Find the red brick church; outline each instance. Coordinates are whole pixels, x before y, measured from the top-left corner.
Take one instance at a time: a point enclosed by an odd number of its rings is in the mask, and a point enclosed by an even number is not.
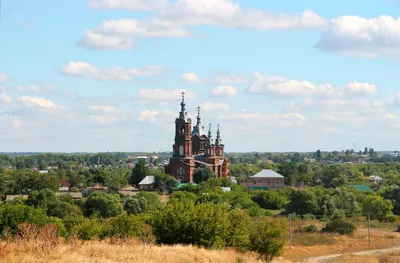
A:
[[[166,173],[170,174],[176,178],[181,183],[193,182],[193,175],[195,168],[204,167],[208,167],[215,173],[216,177],[224,177],[228,176],[229,168],[229,160],[224,155],[224,144],[222,144],[219,127],[219,123],[215,143],[212,137],[211,124],[209,126],[208,134],[205,134],[204,127],[201,125],[200,106],[198,110],[197,122],[192,131],[192,120],[187,117],[187,113],[185,110],[184,92],[182,92],[181,110],[178,117],[175,121],[175,142],[173,146],[173,155],[170,159],[169,163],[166,167]]]

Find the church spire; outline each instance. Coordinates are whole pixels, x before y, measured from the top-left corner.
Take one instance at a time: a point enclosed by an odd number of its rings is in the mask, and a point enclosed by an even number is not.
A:
[[[199,106],[196,108],[198,109],[197,122],[196,126],[197,126],[199,130],[199,132],[202,127],[201,126],[201,122],[200,111],[201,107]]]
[[[211,143],[212,136],[212,132],[211,129],[212,125],[210,122],[209,126],[208,137],[208,141],[210,145]]]
[[[220,145],[221,141],[220,134],[220,124],[218,123],[217,135],[216,140],[216,145]]]
[[[181,105],[181,110],[179,116],[180,119],[185,119],[185,106],[186,106],[184,98],[185,94],[184,90],[183,92],[182,90],[182,101],[180,105]]]

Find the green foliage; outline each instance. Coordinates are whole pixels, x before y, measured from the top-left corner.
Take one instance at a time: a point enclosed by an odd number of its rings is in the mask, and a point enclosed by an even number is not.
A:
[[[357,229],[356,225],[350,222],[348,222],[342,219],[336,219],[326,224],[326,225],[322,230],[322,232],[336,233],[341,234],[351,234]]]
[[[305,225],[307,226],[299,227],[300,228],[296,229],[296,232],[305,233],[314,233],[318,232],[318,229],[316,225],[315,224],[311,224],[309,225]]]
[[[316,194],[312,191],[308,189],[301,189],[303,190],[298,190],[292,193],[290,197],[290,202],[287,206],[286,208],[286,212],[290,214],[293,213],[300,214],[298,215],[303,215],[308,213],[315,214],[318,208],[317,198]]]
[[[193,174],[193,179],[196,184],[207,181],[208,179],[216,177],[215,176],[211,169],[207,168],[197,168]]]
[[[381,189],[380,189],[379,193],[383,198],[392,202],[393,206],[393,213],[397,215],[400,215],[400,186],[398,185],[389,185],[391,186],[384,187]]]
[[[251,242],[251,250],[258,252],[261,259],[266,262],[271,262],[273,258],[282,254],[283,252],[283,248],[285,243],[284,239],[285,231],[285,224],[283,221],[270,218],[267,218],[262,221],[254,224],[251,230],[250,238]]]
[[[124,203],[124,210],[129,214],[127,215],[136,214],[134,215],[142,213],[146,210],[147,206],[147,200],[143,197],[130,197],[126,199]]]
[[[279,194],[277,191],[264,191],[260,190],[258,191],[254,191],[252,194],[252,200],[258,204],[261,208],[274,210],[278,210],[282,209],[287,205],[288,201],[287,197]]]
[[[90,240],[98,238],[104,236],[106,231],[104,225],[98,220],[93,219],[93,220],[85,218],[85,219],[80,222],[78,223],[80,224],[75,225],[73,229],[73,232],[77,233],[78,238],[84,240]]]
[[[146,205],[145,210],[148,211],[154,211],[159,209],[163,207],[163,205],[160,200],[158,194],[151,192],[140,192],[134,197],[141,199],[139,198],[144,198],[146,201]]]
[[[146,218],[141,216],[127,215],[121,215],[111,219],[109,223],[109,228],[107,234],[108,236],[121,238],[128,237],[136,237],[144,235],[149,235],[148,230],[149,225],[146,225]]]
[[[363,213],[370,214],[371,219],[376,219],[380,221],[389,221],[393,220],[392,213],[393,207],[392,203],[388,200],[384,200],[381,196],[369,196],[364,200],[363,207]]]
[[[169,203],[163,210],[156,211],[152,220],[153,230],[158,243],[169,244],[192,244],[203,247],[210,248],[218,248],[226,246],[232,246],[244,251],[247,246],[248,231],[246,234],[246,229],[249,223],[246,214],[241,211],[234,212],[230,212],[227,206],[222,204],[216,205],[208,203],[196,205],[191,202],[177,200]]]
[[[128,180],[131,185],[136,185],[146,177],[149,173],[148,169],[146,166],[146,162],[142,159],[141,158],[132,170],[132,172]]]
[[[154,171],[155,181],[155,185],[157,189],[162,190],[173,191],[171,190],[175,189],[178,184],[178,182],[175,178],[170,175],[157,171],[155,173]]]
[[[122,211],[122,207],[120,203],[120,196],[116,195],[107,194],[103,192],[92,192],[89,196],[84,205],[84,212],[86,216],[90,216],[97,215],[104,218],[111,217],[119,215]]]
[[[180,201],[186,201],[194,203],[196,202],[198,198],[195,193],[190,192],[182,191],[174,191],[170,196],[169,201],[179,200]]]

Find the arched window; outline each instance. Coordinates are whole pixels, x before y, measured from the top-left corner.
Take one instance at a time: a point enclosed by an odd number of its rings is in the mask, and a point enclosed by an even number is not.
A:
[[[180,145],[179,148],[179,154],[180,156],[184,156],[184,149],[183,145]]]

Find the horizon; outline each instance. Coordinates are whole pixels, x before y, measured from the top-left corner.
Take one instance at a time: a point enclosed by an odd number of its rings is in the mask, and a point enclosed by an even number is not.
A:
[[[0,84],[0,149],[5,152],[77,153],[82,152],[99,153],[106,149],[112,152],[168,152],[172,151],[175,118],[179,115],[182,90],[186,92],[185,102],[188,115],[195,119],[200,105],[202,124],[207,127],[211,123],[214,138],[217,124],[220,123],[222,139],[227,153],[270,152],[291,152],[340,151],[353,148],[355,142],[358,150],[371,147],[380,152],[397,147],[400,143],[398,133],[400,126],[400,93],[395,84],[400,52],[400,23],[396,11],[400,6],[400,1],[382,0],[327,1],[322,4],[317,1],[301,0],[297,1],[213,0],[198,1],[192,0],[113,0],[63,1],[1,1]]]

